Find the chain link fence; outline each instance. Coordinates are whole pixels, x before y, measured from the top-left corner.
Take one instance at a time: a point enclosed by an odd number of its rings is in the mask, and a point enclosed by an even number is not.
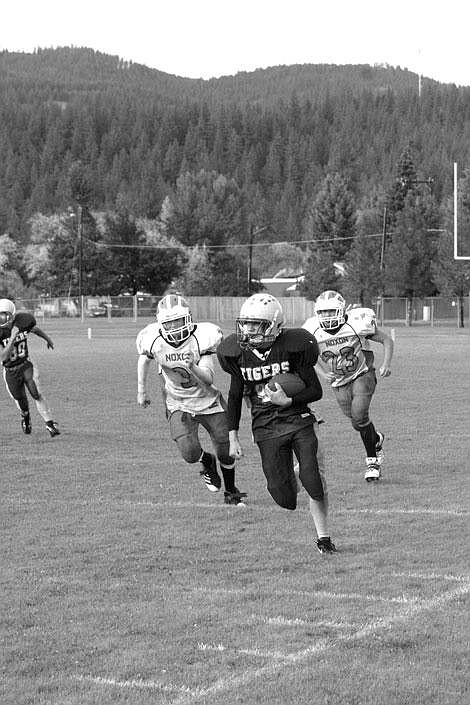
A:
[[[60,297],[43,297],[36,299],[16,300],[17,310],[29,310],[38,320],[50,318],[77,318],[83,320],[98,318],[113,320],[117,318],[126,318],[135,321],[141,318],[154,318],[160,296],[136,295],[134,296],[84,296],[80,298]],[[452,326],[459,327],[459,314],[460,302],[454,297],[429,297],[413,300],[411,312],[411,324],[423,326]],[[245,297],[186,297],[192,309],[193,320],[234,323]],[[406,298],[379,298],[375,305],[379,325],[406,325],[407,302]],[[300,325],[309,317],[313,315],[313,302],[298,296],[279,298],[287,326]],[[468,295],[462,301],[464,326],[468,326],[470,318],[470,301]]]

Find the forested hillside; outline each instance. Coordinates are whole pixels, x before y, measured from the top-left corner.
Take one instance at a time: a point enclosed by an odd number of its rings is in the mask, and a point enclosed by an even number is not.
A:
[[[470,164],[470,89],[446,85],[424,78],[418,92],[418,77],[407,70],[389,67],[313,65],[283,66],[204,81],[178,77],[87,49],[39,49],[35,54],[0,53],[0,232],[22,248],[42,242],[38,218],[59,218],[79,206],[89,225],[88,240],[97,242],[110,234],[106,224],[119,218],[140,222],[139,243],[164,237],[183,248],[178,254],[180,268],[188,264],[188,249],[196,246],[219,247],[252,242],[261,230],[264,241],[287,242],[303,247],[303,262],[309,254],[302,243],[325,235],[317,208],[327,195],[351,213],[342,215],[350,239],[362,230],[375,235],[384,225],[384,209],[388,207],[390,234],[409,191],[431,201],[434,229],[442,229],[446,201],[452,195],[452,164],[457,160],[463,168]],[[25,286],[41,286],[27,261],[16,266]],[[397,180],[405,169],[412,175],[401,189],[402,202],[397,210]],[[352,242],[336,242],[334,256],[344,258]],[[52,278],[49,286],[62,288],[64,283]]]

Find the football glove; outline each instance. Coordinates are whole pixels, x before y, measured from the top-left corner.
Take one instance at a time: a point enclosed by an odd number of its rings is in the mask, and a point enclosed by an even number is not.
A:
[[[143,408],[145,408],[149,406],[151,402],[146,393],[147,392],[138,392],[137,397],[137,404]]]

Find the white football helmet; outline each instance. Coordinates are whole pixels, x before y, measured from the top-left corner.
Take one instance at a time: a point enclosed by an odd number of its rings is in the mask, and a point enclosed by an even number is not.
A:
[[[15,304],[11,300],[5,299],[0,299],[0,327],[3,328],[9,326],[15,316],[16,310]]]
[[[237,338],[242,348],[254,348],[260,350],[269,348],[277,337],[281,332],[284,325],[284,320],[282,308],[278,300],[270,294],[264,293],[258,293],[253,295],[244,302],[240,310],[239,316],[236,320],[237,332]]]
[[[345,318],[346,302],[342,295],[335,291],[331,290],[327,290],[320,294],[316,300],[314,306],[314,312],[318,319],[319,325],[326,330],[332,330],[339,327],[344,324]]]
[[[158,304],[156,317],[163,338],[171,344],[177,346],[184,342],[190,336],[193,331],[195,326],[192,321],[192,315],[188,303],[181,295],[173,294],[169,294],[162,298]]]

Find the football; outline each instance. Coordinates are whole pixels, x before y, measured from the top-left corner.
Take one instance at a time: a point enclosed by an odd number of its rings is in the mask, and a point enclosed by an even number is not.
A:
[[[300,377],[300,376],[294,373],[282,373],[276,375],[269,381],[267,385],[271,391],[275,391],[276,389],[275,383],[279,384],[286,394],[287,396],[291,397],[306,388],[304,381]]]

